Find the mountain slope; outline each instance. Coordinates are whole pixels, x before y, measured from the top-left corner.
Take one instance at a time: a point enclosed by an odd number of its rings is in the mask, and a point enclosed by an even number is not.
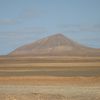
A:
[[[11,56],[100,56],[100,49],[96,49],[87,47],[77,43],[73,41],[61,34],[56,34],[51,36],[50,36],[46,38],[44,38],[33,43],[29,44],[23,46],[18,48],[9,54]]]

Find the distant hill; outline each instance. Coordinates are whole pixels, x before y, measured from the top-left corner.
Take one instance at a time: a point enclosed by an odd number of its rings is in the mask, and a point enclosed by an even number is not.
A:
[[[39,40],[30,44],[28,44],[18,48],[7,55],[14,56],[100,56],[100,49],[97,49],[84,46],[68,38],[61,34],[54,34],[56,35],[49,36],[45,38]]]

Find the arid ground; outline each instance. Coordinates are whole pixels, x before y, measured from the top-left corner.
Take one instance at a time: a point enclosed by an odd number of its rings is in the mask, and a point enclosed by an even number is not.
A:
[[[5,56],[7,57],[0,57],[0,100],[100,100],[100,57],[9,57]]]

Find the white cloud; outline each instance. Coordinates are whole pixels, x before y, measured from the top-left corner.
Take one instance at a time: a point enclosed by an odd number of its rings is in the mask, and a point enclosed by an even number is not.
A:
[[[27,27],[13,31],[1,31],[0,34],[0,38],[4,38],[13,39],[19,39],[28,38],[34,35],[35,33],[35,35],[38,34],[46,33],[48,31],[43,27]]]
[[[17,23],[18,22],[14,19],[0,19],[0,25],[13,25]]]
[[[19,30],[19,32],[24,33],[32,33],[36,34],[39,33],[43,33],[47,32],[46,28],[42,27],[24,27],[24,28]]]
[[[29,19],[36,18],[40,17],[43,13],[43,12],[39,10],[34,8],[35,9],[30,8],[29,9],[25,9],[24,12],[23,10],[19,16],[19,19]]]
[[[15,25],[17,23],[22,22],[23,19],[28,20],[33,18],[37,18],[42,16],[43,14],[43,12],[38,9],[33,8],[35,9],[29,8],[24,10],[15,17],[17,18],[12,19],[14,18],[0,18],[0,25]]]
[[[100,41],[100,35],[88,35],[84,38],[82,39],[85,41]]]
[[[63,31],[68,32],[100,32],[100,25],[98,24],[94,25],[61,25],[60,27]]]

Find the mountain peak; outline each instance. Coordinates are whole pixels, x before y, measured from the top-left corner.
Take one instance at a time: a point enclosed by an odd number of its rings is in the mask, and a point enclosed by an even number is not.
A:
[[[57,33],[53,35],[51,36],[65,36],[61,33]]]
[[[67,38],[61,33],[57,33],[52,35],[49,37],[54,37],[63,38]]]
[[[55,33],[57,34],[54,34],[45,38],[46,39],[50,40],[51,43],[53,39],[54,42],[64,41],[68,39],[67,37],[60,33]]]

